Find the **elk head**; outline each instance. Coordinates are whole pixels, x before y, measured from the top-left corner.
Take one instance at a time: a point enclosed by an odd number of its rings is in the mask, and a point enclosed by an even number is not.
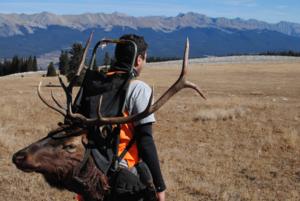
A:
[[[99,126],[117,124],[122,124],[142,119],[161,108],[171,97],[183,88],[191,88],[197,91],[199,95],[205,98],[198,87],[194,84],[186,80],[185,76],[187,72],[189,44],[187,39],[185,50],[181,74],[176,82],[152,105],[152,98],[150,99],[147,107],[143,112],[124,117],[103,117],[100,112],[102,96],[100,98],[98,108],[98,118],[88,118],[78,113],[73,113],[72,108],[72,90],[74,81],[71,81],[67,87],[59,76],[61,85],[65,92],[67,102],[65,107],[60,104],[54,97],[52,93],[52,98],[56,105],[54,106],[41,96],[41,82],[38,88],[38,94],[41,100],[49,107],[60,113],[68,120],[69,124],[62,124],[59,128],[52,131],[44,138],[15,153],[13,157],[13,161],[18,168],[26,172],[37,172],[43,174],[47,182],[51,185],[60,188],[65,188],[69,190],[83,195],[86,200],[102,200],[104,195],[108,192],[109,186],[107,177],[98,169],[92,160],[88,160],[84,169],[81,166],[83,159],[85,155],[88,136],[88,128],[91,126]],[[76,75],[78,76],[84,65],[86,54],[92,35],[87,42],[80,66]],[[74,173],[82,169],[82,171],[79,175],[84,182],[80,182],[74,177]],[[83,184],[88,182],[88,185]]]
[[[75,192],[84,196],[86,200],[102,200],[104,196],[109,189],[108,179],[96,166],[92,158],[89,158],[82,168],[82,159],[84,158],[86,147],[88,144],[87,133],[88,133],[87,129],[72,125],[60,125],[57,129],[53,130],[44,138],[15,153],[12,159],[17,168],[25,172],[34,172],[41,173],[44,177],[48,184],[59,189],[66,189],[70,191]],[[76,178],[80,177],[80,181]]]

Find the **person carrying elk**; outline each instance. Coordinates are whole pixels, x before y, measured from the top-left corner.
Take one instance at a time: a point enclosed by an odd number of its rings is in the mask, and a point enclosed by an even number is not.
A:
[[[124,43],[117,43],[115,50],[115,62],[107,70],[106,75],[109,77],[125,77],[126,81],[118,86],[117,93],[119,98],[115,99],[110,99],[116,94],[110,95],[109,100],[103,99],[102,107],[111,108],[114,106],[106,106],[105,101],[110,102],[118,102],[116,108],[123,104],[122,111],[123,115],[132,115],[143,112],[146,108],[151,97],[151,88],[144,82],[136,79],[140,74],[146,62],[148,45],[142,36],[130,34],[119,37],[119,41],[124,41]],[[140,120],[120,125],[119,134],[117,156],[123,155],[116,168],[126,168],[132,172],[136,173],[135,167],[142,161],[144,166],[150,171],[149,178],[153,183],[155,188],[152,193],[152,198],[143,198],[146,200],[153,200],[164,201],[166,186],[161,171],[157,151],[152,135],[152,125],[155,121],[154,114],[150,115]],[[92,110],[98,106],[91,104],[91,100],[82,98],[79,104],[79,112],[87,116],[92,116],[87,113],[87,110]],[[128,194],[132,195],[138,192],[124,193],[113,192],[113,200],[135,200],[129,196],[125,198]],[[127,182],[130,178],[122,178],[126,184],[122,184],[123,181],[112,182],[112,192],[115,185],[120,186],[130,186],[120,191],[130,191],[130,188],[139,188],[137,187],[130,187],[131,184]],[[95,143],[103,141],[101,134],[105,129],[97,128],[91,133],[94,133]],[[86,75],[86,80],[82,90],[93,87],[90,80],[96,80]],[[103,147],[103,144],[99,143],[97,147]],[[122,96],[120,91],[123,91],[123,99]],[[110,128],[109,132],[115,129]],[[83,92],[83,97],[87,96]],[[114,175],[110,177],[116,177]],[[118,178],[115,180],[121,180]],[[147,195],[147,193],[142,194]]]

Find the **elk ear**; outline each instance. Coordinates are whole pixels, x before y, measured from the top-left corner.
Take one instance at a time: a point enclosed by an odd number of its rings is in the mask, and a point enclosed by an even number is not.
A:
[[[85,145],[89,144],[88,143],[88,139],[86,134],[82,135],[82,143]]]

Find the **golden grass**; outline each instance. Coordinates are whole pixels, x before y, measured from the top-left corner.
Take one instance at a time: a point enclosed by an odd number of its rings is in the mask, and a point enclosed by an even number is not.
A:
[[[220,108],[204,109],[198,112],[194,119],[194,121],[200,121],[198,120],[205,121],[209,121],[214,120],[212,121],[219,120],[227,120],[229,119],[234,120],[237,118],[243,117],[247,113],[251,110],[240,107],[232,107],[234,108],[230,108],[224,109],[226,108]]]
[[[167,194],[167,200],[193,201],[210,200],[234,201],[239,200],[300,200],[300,162],[299,158],[300,150],[300,63],[292,62],[268,63],[264,62],[252,64],[192,64],[188,78],[203,88],[208,97],[207,101],[202,100],[192,91],[187,89],[181,92],[168,102],[156,115],[157,121],[154,135],[160,157],[163,173],[168,187]],[[61,117],[43,105],[36,95],[36,87],[41,78],[37,76],[23,77],[10,77],[0,78],[1,91],[0,108],[1,112],[0,131],[0,196],[2,200],[11,201],[19,200],[46,201],[52,200],[71,201],[75,194],[50,188],[39,175],[20,172],[11,164],[11,156],[17,150],[46,135],[49,130],[54,127]],[[162,68],[155,65],[145,69],[141,78],[150,84],[155,86],[155,98],[159,96],[177,77],[180,70],[177,65],[171,64]],[[56,78],[43,78],[46,85],[48,82],[57,83]],[[57,88],[53,88],[54,92],[63,100],[62,91]],[[44,94],[50,94],[49,88],[44,88]]]

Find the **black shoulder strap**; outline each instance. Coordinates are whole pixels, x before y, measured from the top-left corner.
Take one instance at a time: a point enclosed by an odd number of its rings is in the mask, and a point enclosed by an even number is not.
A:
[[[136,140],[136,135],[133,135],[133,137],[129,142],[123,151],[117,159],[119,163],[122,159],[123,159],[126,154],[135,142]]]

